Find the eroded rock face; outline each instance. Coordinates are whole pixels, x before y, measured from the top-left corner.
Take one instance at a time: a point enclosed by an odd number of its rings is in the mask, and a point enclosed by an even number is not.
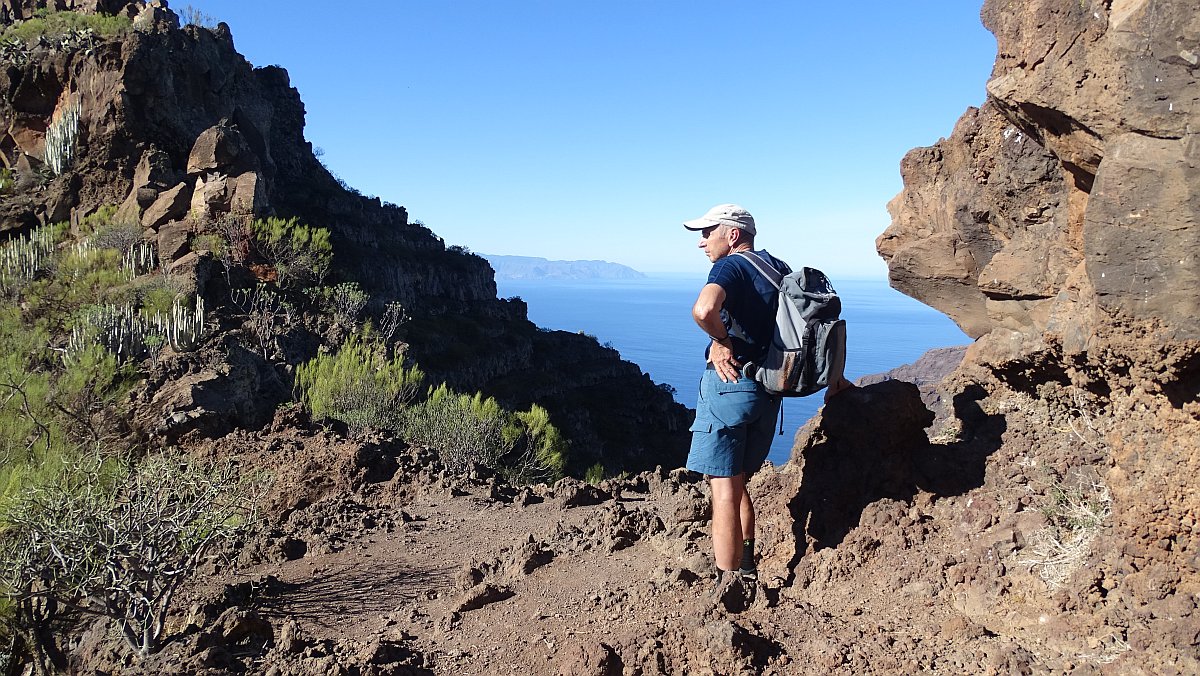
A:
[[[889,265],[893,286],[949,314],[974,338],[995,331],[995,342],[1022,342],[1016,352],[1000,344],[1005,359],[1058,345],[1070,355],[1087,351],[1116,316],[1162,328],[1170,340],[1200,339],[1200,323],[1196,322],[1200,266],[1196,258],[1200,146],[1195,131],[1200,114],[1200,86],[1196,79],[1200,45],[1200,20],[1192,3],[1137,0],[1109,3],[1065,3],[1043,0],[1015,8],[994,0],[984,4],[983,21],[997,36],[999,52],[984,107],[966,112],[951,137],[932,147],[911,151],[902,164],[906,188],[889,206],[894,222],[876,244]]]
[[[939,464],[956,461],[980,477],[958,488],[923,487],[910,503],[919,507],[926,491],[938,499],[932,522],[962,518],[954,535],[970,545],[942,562],[959,611],[997,635],[1037,634],[1039,644],[1071,659],[1163,671],[1195,671],[1197,564],[1194,478],[1200,469],[1200,281],[1200,137],[1200,11],[1194,2],[1145,0],[1009,2],[986,0],[981,18],[997,39],[999,51],[984,106],[966,112],[949,138],[909,153],[902,162],[905,190],[889,204],[894,222],[876,243],[896,288],[951,315],[976,341],[943,389],[952,400],[960,427],[947,430],[932,448]],[[1064,517],[1064,504],[1090,512],[1085,520]],[[1075,548],[1065,560],[1050,554],[1065,542]],[[901,501],[893,523],[903,526]]]
[[[1059,209],[1066,202],[1057,160],[1003,117],[991,103],[963,114],[950,139],[929,148],[911,150],[901,162],[901,177],[914,188],[903,191],[887,206],[894,217],[892,226],[876,241],[880,253],[888,262],[892,285],[951,316],[967,334],[977,338],[993,328],[988,297],[999,303],[1019,301],[1031,306],[1054,296],[1063,265],[1048,270],[1047,258],[1070,258],[1067,242],[1068,227]],[[1057,256],[1040,256],[1049,240]]]

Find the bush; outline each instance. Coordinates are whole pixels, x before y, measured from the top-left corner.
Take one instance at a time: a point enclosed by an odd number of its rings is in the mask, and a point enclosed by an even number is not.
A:
[[[100,14],[87,14],[68,11],[50,12],[40,9],[33,18],[8,26],[0,37],[0,41],[17,40],[24,43],[29,43],[43,37],[51,39],[61,38],[76,33],[89,31],[94,34],[107,37],[119,35],[127,31],[132,24],[130,19],[123,15],[112,16]]]
[[[331,315],[335,325],[341,329],[349,331],[357,324],[358,317],[369,301],[369,296],[360,286],[357,282],[344,282],[331,287],[322,287],[310,290],[313,300],[318,303],[324,313]]]
[[[148,318],[158,315],[166,316],[170,314],[177,301],[184,297],[179,283],[161,275],[153,275],[135,286],[142,315]]]
[[[405,412],[403,430],[407,438],[437,450],[446,469],[454,473],[465,473],[475,464],[495,468],[506,451],[505,422],[502,409],[493,398],[485,398],[479,393],[468,395],[454,393],[443,384],[432,390],[424,401]]]
[[[255,517],[254,505],[262,482],[242,480],[234,462],[205,466],[179,455],[157,455],[136,464],[91,454],[63,467],[59,474],[26,490],[0,507],[0,521],[6,526],[0,538],[0,582],[9,598],[18,604],[33,598],[49,599],[62,606],[114,619],[127,643],[144,656],[157,650],[164,635],[166,616],[177,588],[215,544],[233,540]]]
[[[542,481],[552,483],[563,476],[567,460],[568,444],[557,428],[550,423],[549,412],[534,403],[528,411],[515,413],[518,434],[509,457],[501,470],[512,483],[520,485]]]
[[[348,425],[353,434],[369,428],[394,429],[399,428],[402,409],[415,397],[425,375],[416,367],[404,368],[402,356],[387,360],[382,345],[352,337],[334,353],[320,355],[296,368],[295,386],[299,400],[316,419],[340,421]]]
[[[597,485],[606,479],[606,471],[602,463],[598,462],[588,468],[585,472],[584,477],[584,481],[592,485]]]
[[[216,29],[219,23],[216,18],[190,5],[186,5],[178,13],[182,25],[193,25],[211,30]]]
[[[1092,480],[1079,476],[1073,486],[1055,481],[1049,488],[1045,503],[1040,507],[1047,520],[1047,526],[1032,535],[1030,547],[1020,562],[1035,570],[1051,590],[1058,589],[1084,564],[1093,542],[1111,516],[1111,495],[1106,485],[1098,479]]]
[[[408,439],[437,450],[447,470],[456,473],[468,472],[476,464],[496,470],[512,483],[518,485],[541,481],[551,482],[561,477],[566,463],[567,445],[559,432],[549,421],[546,410],[534,404],[529,411],[513,413],[503,409],[494,399],[478,393],[471,395],[454,393],[443,384],[432,390],[426,400],[405,412],[403,432]]]
[[[214,233],[205,233],[196,235],[192,238],[189,246],[192,251],[210,251],[215,259],[220,260],[226,259],[229,254],[229,243],[221,235]]]
[[[14,191],[15,187],[15,177],[13,172],[7,168],[0,168],[0,195],[5,195]]]
[[[255,249],[275,270],[280,288],[288,288],[296,284],[320,284],[329,271],[332,258],[332,248],[329,229],[313,228],[299,223],[297,219],[269,218],[265,220],[256,220],[252,223],[251,232]]]

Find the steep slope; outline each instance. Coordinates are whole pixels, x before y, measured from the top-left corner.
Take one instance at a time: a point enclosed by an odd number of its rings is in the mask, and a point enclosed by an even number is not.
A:
[[[585,336],[541,331],[528,322],[523,302],[497,300],[492,271],[485,259],[446,245],[426,227],[410,221],[405,209],[346,189],[318,162],[303,135],[304,106],[282,67],[253,68],[236,50],[228,27],[183,26],[163,2],[18,2],[4,0],[0,12],[5,24],[30,16],[39,5],[132,16],[132,29],[113,39],[79,33],[7,49],[0,79],[0,160],[17,175],[16,190],[0,204],[0,230],[22,232],[40,223],[77,222],[106,204],[120,205],[118,219],[139,222],[169,268],[190,282],[219,314],[228,304],[229,279],[222,279],[210,254],[189,250],[196,237],[233,217],[296,217],[313,227],[329,228],[335,256],[331,282],[355,281],[372,296],[368,311],[378,316],[389,301],[402,304],[409,321],[398,332],[412,356],[433,379],[465,391],[483,390],[513,407],[543,404],[574,441],[573,467],[579,471],[599,461],[612,471],[681,462],[687,413],[635,366]],[[287,392],[285,372],[275,378],[265,363],[227,363],[233,377],[208,380],[206,398],[163,392],[153,402],[167,414],[207,420],[207,431],[265,423]],[[58,169],[46,165],[54,128],[73,127],[66,145],[72,157]],[[312,336],[296,335],[281,364],[284,370],[315,353]],[[228,410],[196,410],[202,398],[238,402]],[[249,381],[251,390],[222,390]]]

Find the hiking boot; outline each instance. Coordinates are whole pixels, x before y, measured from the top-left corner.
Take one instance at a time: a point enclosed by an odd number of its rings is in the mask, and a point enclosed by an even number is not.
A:
[[[711,600],[714,607],[719,607],[730,613],[740,613],[750,606],[754,599],[755,593],[755,582],[745,580],[739,571],[734,571],[719,571],[712,594]]]

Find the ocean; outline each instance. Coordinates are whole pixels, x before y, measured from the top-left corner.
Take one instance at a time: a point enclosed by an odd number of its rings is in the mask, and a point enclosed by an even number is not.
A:
[[[674,388],[676,401],[694,408],[707,339],[691,318],[690,309],[704,281],[703,273],[694,276],[649,276],[643,279],[590,281],[560,280],[496,280],[500,298],[519,296],[527,303],[530,320],[540,327],[588,334],[618,350],[623,358],[639,365],[655,383],[664,383]],[[843,302],[842,316],[848,324],[846,376],[852,380],[913,362],[929,349],[967,343],[971,341],[947,316],[894,290],[883,280],[833,280],[834,284]],[[769,459],[779,465],[788,459],[795,433],[822,405],[822,394],[804,398],[785,398],[783,409],[783,435],[775,438]]]

